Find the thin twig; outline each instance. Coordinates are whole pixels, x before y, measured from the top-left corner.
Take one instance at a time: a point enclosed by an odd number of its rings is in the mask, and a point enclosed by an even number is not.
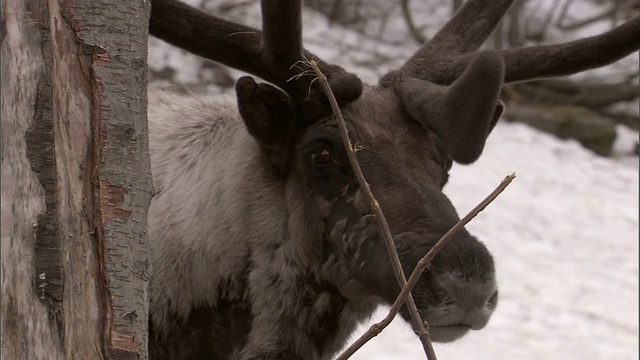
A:
[[[335,360],[346,360],[367,342],[378,334],[389,325],[397,314],[405,300],[425,269],[429,268],[431,261],[440,250],[447,244],[450,239],[487,206],[508,186],[515,177],[515,172],[503,179],[499,186],[465,216],[460,220],[446,233],[441,238],[417,264],[411,275],[390,309],[386,317],[381,321],[372,325],[368,330],[341,354]]]
[[[312,59],[308,62],[318,76],[319,81],[329,100],[335,118],[338,124],[342,138],[349,160],[361,189],[369,199],[374,213],[378,220],[379,227],[389,254],[392,266],[398,282],[401,288],[406,287],[407,281],[400,262],[396,247],[385,217],[377,201],[371,191],[358,163],[356,154],[351,143],[343,117],[337,102],[325,76],[318,67],[316,61]],[[429,338],[429,334],[419,314],[412,296],[409,292],[406,298],[406,304],[413,322],[414,330],[419,336],[425,352],[429,360],[437,360],[433,347]]]
[[[417,43],[421,45],[426,43],[428,39],[426,38],[416,26],[413,20],[409,4],[409,0],[402,0],[401,3],[402,13],[406,23],[412,35],[417,42]]]

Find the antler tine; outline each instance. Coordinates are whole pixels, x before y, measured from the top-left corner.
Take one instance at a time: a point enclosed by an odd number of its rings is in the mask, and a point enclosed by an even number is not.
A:
[[[501,52],[506,65],[505,82],[519,82],[533,80],[546,77],[566,76],[587,70],[604,66],[614,62],[640,49],[640,15],[608,32],[598,35],[562,44],[528,47],[509,50]]]
[[[301,77],[288,81],[294,76],[300,73],[300,69],[290,69],[293,63],[304,58],[318,58],[304,49],[301,43],[301,38],[300,1],[274,0],[262,0],[264,33],[256,29],[213,16],[176,0],[153,0],[149,28],[150,34],[178,47],[200,56],[257,76],[278,86],[284,90],[295,100],[305,118],[311,120],[330,114],[330,107],[320,88],[310,91],[313,80],[313,76]],[[333,89],[339,104],[343,105],[355,100],[362,94],[363,84],[356,75],[347,72],[340,67],[319,61],[319,65]]]
[[[286,0],[282,1],[271,0],[261,2],[263,20],[263,48],[264,52],[268,57],[282,61],[284,66],[291,67],[294,63],[300,59],[302,51],[301,1]]]
[[[500,52],[505,64],[505,83],[521,82],[534,80],[542,78],[564,76],[607,65],[621,59],[640,49],[640,15],[614,29],[602,34],[570,42],[558,44],[535,46],[507,50]],[[424,60],[412,60],[416,62],[420,61],[425,64],[414,71],[414,77],[428,80],[435,83],[445,85],[450,84],[462,74],[470,62],[475,58],[476,54],[471,52],[451,57],[446,57],[444,62],[435,55],[428,55]],[[381,81],[391,80],[396,73],[392,72],[386,75]],[[401,74],[405,76],[413,76],[405,73]]]
[[[442,73],[443,68],[454,59],[464,53],[477,50],[493,31],[513,2],[513,0],[468,0],[464,4],[441,30],[406,62],[400,70],[403,75],[436,82],[441,78],[447,78],[446,74]]]
[[[254,60],[260,56],[261,32],[253,28],[225,20],[211,15],[175,0],[153,0],[149,28],[150,34],[165,41],[202,57],[216,61],[267,79],[270,75]]]

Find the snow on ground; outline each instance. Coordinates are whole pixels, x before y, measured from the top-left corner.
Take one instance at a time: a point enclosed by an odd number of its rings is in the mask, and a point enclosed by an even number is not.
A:
[[[638,185],[638,156],[620,156],[608,160],[592,154],[573,141],[562,141],[519,124],[499,123],[488,141],[484,154],[478,162],[467,167],[453,166],[450,181],[445,190],[462,216],[487,195],[508,174],[516,172],[517,178],[496,201],[468,225],[469,230],[484,241],[495,257],[500,291],[499,305],[488,327],[451,344],[435,344],[435,350],[440,360],[491,359],[566,359],[638,359]],[[304,17],[304,41],[307,48],[326,60],[358,74],[365,82],[372,83],[389,69],[401,65],[417,47],[406,34],[406,26],[398,13],[390,18],[386,36],[394,45],[386,44],[328,24],[325,18],[305,8]],[[402,320],[395,320],[389,328],[362,348],[353,358],[362,360],[425,359],[420,343]],[[177,69],[179,82],[194,84],[203,81],[200,61],[192,55],[186,56],[152,38],[149,59],[150,67],[160,71],[165,64]],[[440,0],[433,2],[413,2],[416,21],[437,29],[445,22],[447,1]],[[637,53],[610,67],[593,71],[581,77],[611,78],[622,69],[638,69]],[[229,13],[222,16],[254,26],[260,26],[259,5],[239,6],[240,13]],[[638,140],[638,133],[619,128],[620,139],[615,152],[626,153]],[[553,42],[566,41],[608,30],[607,26],[601,24],[590,28],[587,33],[574,33],[568,39],[552,38]],[[574,1],[577,11],[590,8],[584,1]],[[381,309],[373,318],[379,320],[385,315]],[[398,46],[397,39],[404,37],[404,44]],[[424,13],[434,15],[425,21]],[[189,0],[195,6],[201,0]],[[637,100],[630,107],[637,109]],[[365,325],[356,334],[364,333]]]

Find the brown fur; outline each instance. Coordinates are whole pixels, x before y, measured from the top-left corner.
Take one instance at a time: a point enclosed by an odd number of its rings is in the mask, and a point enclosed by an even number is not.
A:
[[[152,90],[149,95],[150,143],[153,177],[156,190],[149,216],[153,277],[151,289],[151,358],[329,359],[343,344],[358,322],[367,318],[379,304],[393,301],[399,290],[374,218],[369,215],[369,206],[353,178],[335,123],[328,119],[307,127],[293,143],[286,174],[275,172],[262,137],[252,138],[245,126],[233,103],[215,98],[182,96]],[[362,98],[344,108],[354,142],[363,148],[357,153],[363,170],[386,214],[406,272],[410,272],[418,260],[458,218],[452,205],[441,192],[451,160],[433,132],[402,114],[392,89],[366,87]],[[495,305],[496,289],[493,260],[484,246],[464,231],[441,254],[413,292],[422,316],[432,324],[432,337],[437,341],[452,341],[470,329],[484,327]],[[305,147],[319,140],[330,143],[334,163],[328,169],[309,169]]]

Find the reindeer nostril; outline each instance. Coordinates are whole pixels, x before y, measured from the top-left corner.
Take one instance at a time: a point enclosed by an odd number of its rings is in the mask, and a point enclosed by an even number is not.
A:
[[[482,305],[478,305],[481,303],[476,303],[476,305],[467,307],[462,319],[461,324],[468,326],[471,330],[479,330],[483,328],[487,325],[490,318],[497,304],[498,296],[498,292],[496,289],[488,299],[485,296],[486,302]]]
[[[496,290],[488,300],[487,303],[487,307],[492,310],[497,306],[498,298],[498,291]]]
[[[462,324],[466,325],[470,328],[474,330],[479,330],[485,327],[490,319],[491,311],[484,309],[475,309],[468,311],[465,315],[463,321],[462,319]]]

